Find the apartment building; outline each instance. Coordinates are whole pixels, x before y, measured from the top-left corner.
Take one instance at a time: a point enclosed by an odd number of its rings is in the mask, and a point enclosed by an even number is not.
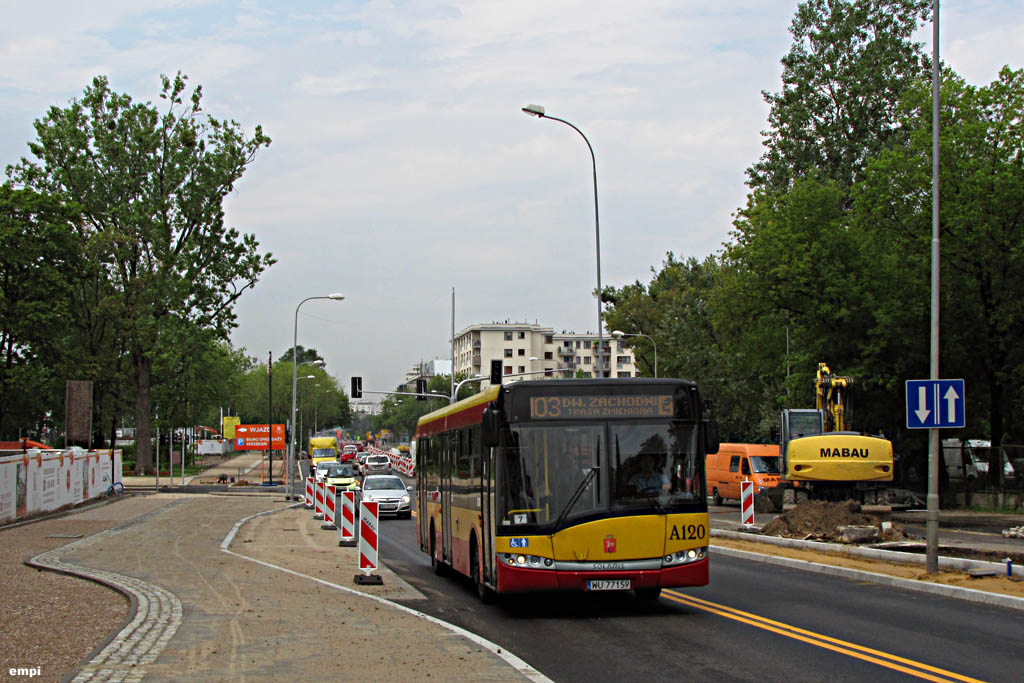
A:
[[[455,335],[454,371],[468,376],[489,375],[491,359],[501,359],[505,383],[525,379],[562,378],[577,376],[580,370],[586,378],[595,376],[595,369],[597,337],[595,333],[555,332],[554,328],[523,322],[496,322],[469,326]],[[632,377],[637,374],[633,350],[619,340],[604,337],[603,377]],[[489,386],[489,382],[483,381],[482,388]]]

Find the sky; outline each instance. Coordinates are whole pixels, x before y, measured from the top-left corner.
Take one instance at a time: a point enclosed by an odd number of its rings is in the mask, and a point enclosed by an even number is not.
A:
[[[701,259],[718,252],[729,237],[733,213],[746,202],[745,169],[760,157],[768,110],[760,92],[780,90],[780,58],[788,51],[795,0],[633,0],[627,3],[596,0],[286,2],[175,0],[107,0],[42,2],[0,1],[0,162],[5,166],[28,154],[34,123],[51,105],[66,106],[99,74],[137,101],[159,103],[160,75],[181,72],[203,87],[205,111],[217,118],[237,120],[249,132],[259,123],[274,142],[254,160],[225,203],[227,224],[254,236],[278,261],[237,304],[238,325],[230,341],[263,361],[292,347],[297,305],[307,297],[344,293],[345,301],[311,300],[301,306],[297,324],[298,344],[318,350],[344,389],[353,375],[363,376],[364,391],[391,391],[419,361],[448,357],[455,289],[454,329],[496,321],[527,321],[566,331],[595,331],[597,319],[594,190],[591,159],[583,138],[563,123],[525,116],[520,108],[535,103],[582,130],[596,155],[602,285],[619,287],[638,280],[647,284],[668,253]],[[1024,16],[1019,0],[944,0],[941,5],[940,57],[972,84],[988,84],[1004,64],[1019,69],[1024,61]],[[930,25],[917,38],[931,51]]]

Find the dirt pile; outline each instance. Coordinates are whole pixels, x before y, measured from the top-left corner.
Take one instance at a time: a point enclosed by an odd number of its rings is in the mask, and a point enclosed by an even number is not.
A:
[[[766,535],[805,539],[815,539],[846,543],[900,540],[907,538],[901,525],[880,520],[877,516],[862,513],[859,504],[853,501],[840,502],[810,501],[787,511],[762,528],[762,534]]]

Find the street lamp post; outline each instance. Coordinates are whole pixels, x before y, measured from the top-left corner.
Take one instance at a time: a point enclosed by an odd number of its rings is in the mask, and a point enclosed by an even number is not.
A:
[[[640,333],[625,333],[619,330],[611,331],[611,336],[618,338],[625,336],[634,336],[643,337],[649,340],[652,344],[654,352],[654,377],[657,378],[658,374],[657,347],[656,343],[651,336]]]
[[[597,377],[603,377],[603,368],[601,362],[601,355],[603,348],[602,326],[601,283],[600,235],[599,226],[598,197],[596,169],[596,160],[592,146],[581,130],[571,123],[563,119],[551,116],[545,114],[544,106],[531,104],[522,108],[523,113],[540,118],[546,118],[566,124],[580,134],[587,146],[592,159],[593,184],[594,192],[595,218],[596,267],[597,279],[597,324],[598,344],[596,358]]]
[[[287,498],[290,500],[295,498],[295,488],[294,484],[295,474],[295,446],[297,434],[295,430],[296,410],[297,370],[297,321],[300,307],[307,301],[317,299],[329,299],[339,301],[344,300],[345,296],[337,292],[326,296],[309,297],[301,301],[295,309],[293,343],[293,372],[292,395],[291,424],[292,435],[289,440],[288,459],[288,489]]]

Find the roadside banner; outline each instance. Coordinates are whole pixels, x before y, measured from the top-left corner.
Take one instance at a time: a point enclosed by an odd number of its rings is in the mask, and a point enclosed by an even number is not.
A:
[[[754,507],[753,482],[747,480],[741,481],[741,523],[745,526],[750,526],[754,525]]]
[[[324,481],[317,481],[315,484],[315,493],[314,491],[315,498],[313,519],[323,519],[324,515]]]
[[[334,485],[325,485],[324,508],[324,517],[321,529],[333,530],[337,528],[335,524],[336,508],[336,489]]]
[[[340,524],[338,524],[339,532],[339,539],[338,543],[339,547],[352,547],[356,546],[355,528],[355,491],[346,490],[341,492],[341,508],[339,512]]]
[[[356,584],[383,584],[380,576],[372,573],[378,568],[378,544],[379,540],[378,529],[378,503],[374,501],[360,501],[359,537],[358,547],[359,561],[359,568],[364,574],[358,574],[353,578]]]
[[[315,478],[311,476],[306,478],[305,497],[304,509],[312,509],[314,506],[314,488]]]

